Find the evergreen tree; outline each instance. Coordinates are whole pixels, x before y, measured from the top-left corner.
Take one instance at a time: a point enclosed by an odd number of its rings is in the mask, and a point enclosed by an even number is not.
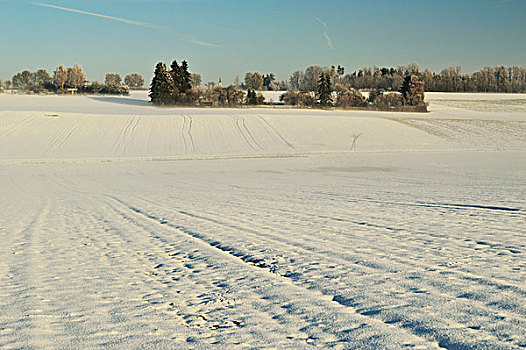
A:
[[[188,65],[186,61],[182,62],[180,67],[175,59],[170,66],[171,70],[170,73],[173,79],[174,84],[175,88],[174,95],[174,99],[176,103],[185,98],[182,95],[192,88],[191,79],[191,75],[188,70]]]
[[[252,105],[258,105],[259,103],[258,97],[256,92],[255,90],[251,90],[249,98],[249,104]]]
[[[179,90],[177,91],[181,91],[180,89],[182,85],[181,82],[181,68],[176,60],[174,60],[171,65],[170,67],[171,69],[169,73],[171,74],[175,87]]]
[[[252,98],[251,89],[249,89],[248,88],[247,93],[246,100],[248,105],[249,104],[250,106]]]
[[[192,88],[191,81],[191,75],[188,70],[188,64],[186,60],[184,60],[181,65],[180,73],[181,75],[181,85],[178,90],[182,93],[184,93],[188,90]]]
[[[332,97],[332,91],[331,82],[329,74],[323,73],[320,76],[317,87],[317,99],[318,99],[321,106],[328,106],[332,105],[333,102]]]
[[[156,67],[153,79],[151,84],[149,97],[151,98],[151,102],[155,105],[163,105],[172,104],[174,101],[174,92],[177,91],[175,85],[173,78],[169,71],[167,71],[166,65],[160,61],[156,66]]]

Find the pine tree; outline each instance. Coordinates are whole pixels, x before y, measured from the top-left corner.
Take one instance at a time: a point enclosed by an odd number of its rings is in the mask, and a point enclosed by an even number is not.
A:
[[[251,90],[249,93],[249,104],[252,105],[258,105],[259,103],[257,94],[255,90]]]
[[[320,76],[318,83],[317,90],[317,98],[320,102],[321,107],[322,106],[328,106],[332,105],[333,101],[332,100],[332,90],[330,78],[329,74],[322,73]]]
[[[173,79],[175,87],[179,90],[177,91],[181,91],[182,84],[181,81],[181,68],[176,60],[174,60],[171,65],[170,67],[171,69],[169,73],[170,73]]]
[[[151,84],[149,97],[151,98],[151,102],[155,105],[165,105],[174,103],[174,93],[176,89],[172,75],[168,72],[165,63],[159,62],[156,67],[153,79]]]
[[[179,87],[181,93],[185,93],[188,90],[192,88],[191,83],[191,75],[188,70],[188,64],[186,60],[184,60],[181,65],[181,71],[180,69],[181,79],[181,84],[180,89]]]
[[[246,99],[248,105],[250,105],[252,101],[252,98],[251,89],[248,89]]]
[[[185,61],[183,61],[180,67],[175,59],[170,66],[171,70],[170,73],[174,82],[174,85],[176,90],[174,94],[173,93],[175,103],[179,102],[183,96],[182,95],[192,88],[191,81],[191,75],[188,70],[188,63]]]

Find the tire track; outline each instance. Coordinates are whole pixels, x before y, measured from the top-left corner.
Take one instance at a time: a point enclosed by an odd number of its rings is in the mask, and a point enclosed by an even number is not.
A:
[[[191,136],[190,132],[192,127],[192,123],[191,118],[185,115],[182,115],[183,121],[181,129],[181,138],[183,142],[183,146],[185,153],[187,153],[191,150],[194,151],[195,149],[192,136]]]
[[[183,131],[186,133],[189,143],[192,152],[195,152],[195,145],[194,140],[192,134],[192,130],[193,118],[190,116],[183,116],[187,122],[187,128]]]
[[[123,151],[122,149],[122,154],[125,154],[128,147],[131,143],[133,140],[133,136],[136,129],[140,121],[141,117],[139,116],[134,116],[135,121],[129,130],[128,134],[127,135],[127,139],[124,144]]]
[[[125,154],[128,146],[132,141],[133,133],[139,122],[140,117],[134,115],[130,119],[121,133],[119,141],[115,145],[113,154],[116,155],[120,154],[121,155]]]
[[[21,250],[16,253],[10,273],[12,277],[11,286],[16,288],[13,292],[13,296],[16,300],[14,304],[19,308],[19,318],[13,321],[13,328],[21,328],[21,334],[17,335],[17,342],[20,342],[22,347],[51,347],[53,343],[51,335],[55,329],[53,319],[61,319],[62,315],[58,315],[38,296],[45,287],[42,277],[46,274],[41,272],[43,247],[42,236],[42,227],[46,224],[46,219],[50,214],[50,201],[46,200],[42,208],[36,216],[24,230],[19,245]],[[29,327],[22,326],[27,324],[32,325]]]
[[[432,281],[443,278],[442,269],[436,269],[431,265],[424,265],[411,259],[392,255],[387,258],[380,256],[374,257],[375,265],[370,265],[364,262],[373,258],[367,257],[334,258],[345,253],[345,249],[341,250],[334,250],[325,252],[321,247],[330,243],[326,241],[312,247],[305,246],[296,241],[292,244],[281,239],[281,235],[269,237],[261,231],[255,231],[240,226],[239,221],[235,226],[225,225],[244,232],[243,238],[248,234],[258,245],[251,247],[250,251],[260,251],[261,247],[272,247],[280,252],[304,250],[296,253],[302,256],[309,256],[309,261],[303,264],[294,256],[296,271],[309,271],[313,263],[320,264],[332,262],[337,265],[346,266],[353,264],[362,270],[358,275],[369,276],[368,279],[378,277],[383,278],[388,270],[398,269],[408,275],[431,274],[437,276],[428,280],[408,279],[397,282],[398,290],[403,290],[404,294],[414,296],[405,298],[408,306],[421,304],[421,291],[440,299],[446,304],[455,300],[455,309],[459,300],[461,304],[465,304],[458,298],[464,294],[465,288],[456,291],[452,288],[438,290]],[[354,297],[335,294],[330,294],[337,302],[356,308],[358,313],[370,316],[382,321],[395,323],[399,325],[420,324],[414,328],[402,326],[418,334],[419,330],[426,329],[429,334],[436,334],[435,338],[438,342],[447,338],[447,333],[440,331],[441,327],[436,326],[437,320],[429,321],[418,321],[418,316],[409,318],[398,310],[398,306],[385,307],[382,299],[375,300],[375,295],[369,295],[366,300],[367,304],[363,304]],[[198,237],[213,246],[235,256],[252,265],[272,271],[273,266],[269,264],[269,259],[264,257],[256,257],[245,249],[234,248],[238,245],[235,241],[226,244],[199,233]],[[495,308],[509,313],[508,306],[495,304],[492,308],[488,308],[487,301],[470,299],[470,306],[462,310],[472,315],[487,314],[490,309]],[[310,276],[303,277],[301,273],[286,273],[285,277],[292,278],[295,284],[299,283],[321,291],[326,295],[337,291],[325,290],[317,285],[317,281]],[[520,310],[515,310],[507,322],[513,322],[526,325],[526,321]],[[185,212],[178,212],[184,215],[189,215],[194,218],[205,220],[220,225],[226,226],[217,219],[204,218],[200,215],[191,215]],[[496,335],[488,330],[471,329],[471,333],[481,333],[480,338]],[[489,311],[490,317],[487,321],[487,325],[499,319],[499,311]],[[474,281],[467,274],[460,271],[454,271],[466,280]],[[416,271],[408,270],[406,266],[412,266]],[[507,343],[507,339],[501,338],[503,345]],[[337,277],[342,272],[335,271]],[[482,282],[487,286],[489,281]],[[378,270],[382,265],[384,270]],[[402,308],[402,312],[408,308]]]
[[[33,120],[40,114],[39,112],[35,112],[20,122],[13,125],[4,130],[0,135],[0,140],[7,137],[8,136],[14,132],[21,129],[26,125],[30,123]]]
[[[237,115],[232,115],[236,129],[244,142],[248,148],[254,151],[265,151],[265,149],[256,141],[254,137],[251,133],[246,125],[244,118]]]
[[[211,239],[200,233],[195,232],[181,225],[174,225],[165,219],[156,216],[143,211],[133,206],[130,206],[116,197],[109,196],[124,207],[138,215],[165,227],[167,227],[179,233],[192,237],[196,239],[209,249],[214,249],[219,251],[237,261],[252,267],[253,269],[266,271],[266,274],[273,276],[272,280],[283,280],[290,281],[294,287],[298,288],[309,295],[315,291],[309,298],[313,302],[313,300],[329,300],[340,307],[342,306],[347,309],[354,315],[365,321],[366,324],[373,324],[377,325],[388,326],[390,330],[400,333],[411,331],[384,322],[380,319],[373,317],[366,313],[360,312],[350,305],[342,302],[342,298],[336,295],[327,295],[315,289],[307,288],[292,282],[294,275],[280,275],[267,270],[265,266],[257,265],[262,261],[253,258],[251,254],[247,254],[229,245],[223,245],[218,241]],[[420,338],[417,334],[407,333],[407,336],[418,340],[418,342],[423,342],[434,348],[438,348],[437,344],[424,338]]]
[[[294,145],[287,140],[273,125],[262,116],[260,115],[256,115],[256,117],[260,119],[279,139],[291,149],[295,149]]]
[[[317,223],[320,219],[324,220],[328,220],[339,223],[350,223],[358,227],[369,228],[373,229],[382,234],[382,240],[391,240],[393,248],[410,250],[416,247],[408,245],[400,245],[401,237],[402,232],[406,238],[410,238],[412,244],[418,237],[422,237],[421,245],[418,248],[419,251],[425,251],[429,254],[439,256],[443,255],[443,251],[435,251],[433,247],[428,247],[429,243],[427,237],[432,237],[435,246],[447,246],[451,243],[448,236],[444,234],[432,234],[427,231],[411,230],[406,227],[402,228],[373,223],[369,221],[359,220],[352,220],[340,217],[335,217],[336,212],[333,215],[311,214],[301,211],[296,211],[280,208],[273,206],[260,206],[251,209],[260,214],[265,211],[276,211],[281,215],[284,213],[289,213],[306,222]],[[512,291],[522,296],[526,296],[526,291],[518,286],[502,280],[488,279],[472,272],[456,270],[460,279],[473,282],[477,280],[480,285],[487,286],[493,286],[496,288],[495,293],[499,293],[500,290],[505,290]],[[339,244],[334,240],[336,240],[344,247],[355,244],[354,237],[348,241],[344,236],[340,236],[325,240],[320,238],[319,246]],[[402,264],[406,266],[425,267],[428,271],[432,267],[410,259],[405,259]],[[239,207],[246,211],[248,207],[238,203],[233,202],[229,202],[228,207]],[[518,251],[512,247],[499,245],[504,249]],[[396,257],[391,256],[390,259],[396,259]],[[260,204],[263,200],[259,199]],[[238,218],[237,223],[241,222]],[[396,236],[392,235],[396,232]]]
[[[57,136],[49,145],[44,154],[50,153],[54,154],[65,142],[82,124],[86,122],[88,115],[80,118],[71,126],[65,129],[60,133]]]
[[[224,222],[225,216],[221,215],[215,219],[189,213],[165,206],[164,208],[171,211],[176,210],[177,213],[243,232],[251,235],[259,241],[268,238],[267,246],[275,246],[276,242],[287,245],[291,248],[297,249],[298,247],[304,249],[304,253],[310,256],[323,253],[322,257],[332,259],[328,257],[333,253],[344,254],[348,251],[348,247],[356,243],[356,236],[348,239],[344,236],[325,237],[302,237],[302,242],[296,240],[292,243],[285,239],[283,233],[287,231],[286,228],[275,229],[271,228],[261,229],[253,228],[255,223],[251,221],[246,222],[240,218],[236,218],[236,224],[228,224]],[[398,246],[402,249],[414,249],[413,246],[400,246],[400,235],[403,231],[408,238],[417,235],[427,235],[427,232],[409,231],[405,228],[394,228],[390,226],[369,223],[365,221],[358,221],[334,217],[326,215],[316,215],[279,208],[260,206],[252,209],[259,214],[269,210],[275,210],[281,213],[286,212],[293,214],[298,218],[306,222],[316,223],[320,218],[324,221],[329,220],[339,223],[343,222],[353,224],[359,227],[367,227],[382,235],[382,240],[388,240],[393,242],[390,246]],[[498,282],[484,278],[475,274],[462,271],[456,271],[460,278],[472,281],[479,280],[484,286],[493,285],[499,290],[509,290],[526,297],[526,291],[510,283]],[[423,264],[417,261],[391,255],[384,266],[389,266],[395,258],[400,260],[400,266],[412,266],[416,269],[430,271],[434,266]],[[442,252],[427,248],[427,242],[425,242],[417,249],[422,250],[430,250],[428,254],[434,254],[441,256]],[[442,243],[435,240],[435,244],[442,247],[449,243],[448,239],[438,235],[437,239],[442,239]],[[329,246],[333,249],[337,249],[336,245],[341,246],[340,250],[326,252],[319,247]],[[239,207],[247,211],[247,207],[238,203],[228,203],[228,207]],[[160,204],[143,199],[141,199],[160,208]],[[354,261],[352,259],[342,259],[338,263]],[[265,233],[270,229],[277,232],[276,234]],[[208,213],[208,217],[214,214]],[[327,234],[331,230],[325,230]]]

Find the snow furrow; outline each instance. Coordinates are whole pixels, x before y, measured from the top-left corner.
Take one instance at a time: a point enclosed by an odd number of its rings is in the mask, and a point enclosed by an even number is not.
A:
[[[260,270],[257,260],[253,260],[250,256],[242,256],[230,247],[223,247],[208,239],[199,233],[190,230],[182,226],[177,225],[173,225],[163,219],[144,212],[137,208],[126,204],[119,199],[114,197],[110,197],[137,215],[157,223],[163,226],[197,239],[206,247],[219,250],[236,261],[241,261],[248,265]],[[381,332],[380,343],[373,341],[377,336],[370,338],[365,342],[359,340],[361,345],[364,349],[369,348],[376,348],[380,346],[387,348],[401,346],[393,343],[394,339],[389,340],[389,342],[384,342],[390,338],[388,334],[394,331],[398,334],[405,331],[373,318],[371,319],[368,314],[361,314],[352,309],[343,313],[346,319],[349,313],[360,319],[361,324],[360,328],[367,324],[367,327],[389,327]],[[337,297],[314,293],[307,289],[300,288],[301,292],[308,294],[305,297],[309,304],[316,307],[320,304],[326,304],[329,300],[347,308],[351,306],[340,303]],[[416,342],[415,346],[422,344],[426,344],[426,348],[439,348],[436,344],[416,335],[407,334],[408,339]],[[306,311],[303,311],[299,305],[303,304],[297,292],[294,291],[295,299],[286,303],[292,303],[291,307],[300,309],[293,312],[303,314],[310,314]],[[267,271],[263,276],[269,276],[274,282],[267,283],[259,282],[267,285],[277,285],[276,278],[280,278],[275,274]],[[326,338],[317,333],[316,337],[310,336],[311,340],[319,337]],[[339,341],[349,342],[351,340],[347,337]],[[279,276],[287,280],[292,276]],[[273,294],[273,298],[282,297],[277,294]],[[291,285],[297,288],[301,286]],[[266,291],[267,294],[273,291]],[[323,308],[330,308],[327,305]],[[340,323],[333,320],[334,323]],[[233,270],[230,266],[229,270]]]

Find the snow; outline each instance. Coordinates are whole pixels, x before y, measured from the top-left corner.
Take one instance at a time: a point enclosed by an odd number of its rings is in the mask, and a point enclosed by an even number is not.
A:
[[[429,94],[431,113],[344,112],[270,108],[217,109],[155,108],[147,104],[144,92],[127,97],[37,96],[0,95],[0,294],[0,348],[229,348],[440,349],[514,349],[526,346],[526,242],[525,238],[526,112],[507,108],[471,110],[458,102],[453,106],[443,101],[502,101],[501,97],[472,94]]]

